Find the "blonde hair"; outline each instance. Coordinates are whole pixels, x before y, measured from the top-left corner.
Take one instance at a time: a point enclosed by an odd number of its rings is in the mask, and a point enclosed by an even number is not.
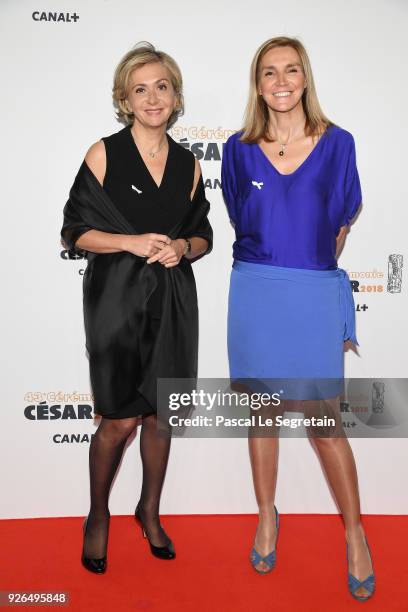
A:
[[[250,72],[250,87],[248,100],[244,117],[243,132],[239,140],[248,143],[257,143],[261,137],[270,142],[274,141],[268,132],[269,115],[266,103],[258,93],[260,65],[262,59],[268,51],[276,47],[289,46],[296,50],[299,56],[307,85],[302,96],[302,103],[306,118],[305,133],[314,136],[322,134],[329,126],[336,125],[324,115],[319,103],[315,87],[311,65],[305,48],[298,38],[280,36],[269,39],[259,47],[252,61]]]
[[[182,77],[181,72],[177,64],[173,58],[162,51],[156,50],[154,46],[148,42],[144,41],[139,43],[123,56],[115,71],[113,87],[112,92],[114,105],[116,109],[117,119],[129,125],[133,124],[134,116],[126,104],[126,99],[129,92],[129,84],[131,73],[136,69],[150,63],[160,62],[168,71],[170,76],[170,80],[177,98],[177,105],[168,120],[167,129],[171,127],[184,112],[184,100],[182,92]]]

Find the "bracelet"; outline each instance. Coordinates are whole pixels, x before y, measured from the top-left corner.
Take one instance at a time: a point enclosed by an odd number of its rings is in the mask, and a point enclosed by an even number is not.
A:
[[[185,250],[183,254],[184,257],[185,255],[186,257],[187,253],[191,252],[191,243],[189,239],[188,238],[184,238],[185,242],[186,242],[186,246]]]

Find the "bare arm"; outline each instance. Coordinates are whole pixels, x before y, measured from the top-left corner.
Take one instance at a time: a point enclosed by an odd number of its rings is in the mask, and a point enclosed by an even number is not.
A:
[[[166,235],[152,233],[139,235],[131,235],[115,234],[104,232],[97,230],[90,230],[81,235],[76,243],[76,247],[88,251],[96,253],[114,253],[125,251],[132,253],[139,256],[147,257],[157,253],[163,247],[163,243],[169,244],[170,240]],[[85,160],[88,166],[99,182],[102,186],[106,171],[106,153],[103,141],[98,141],[92,145],[85,156]]]
[[[347,234],[348,234],[349,228],[348,226],[342,226],[340,229],[339,233],[336,238],[336,259],[339,257],[343,249],[345,242]]]
[[[89,230],[80,236],[80,237],[76,242],[76,247],[83,250],[96,253],[115,253],[127,250],[124,243],[127,236],[120,234],[113,234],[96,230]]]
[[[206,252],[208,247],[208,242],[204,238],[198,237],[189,238],[191,245],[191,251],[184,256],[189,259],[193,259]],[[200,178],[201,176],[201,168],[198,160],[196,158],[195,163],[195,171],[194,176],[193,187],[192,191],[190,195],[190,199],[192,200]],[[182,240],[183,244],[183,253],[185,249],[185,242],[186,241]]]

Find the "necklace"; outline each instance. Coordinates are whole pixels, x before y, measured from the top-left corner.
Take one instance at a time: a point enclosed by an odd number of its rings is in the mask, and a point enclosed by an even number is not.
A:
[[[281,149],[279,152],[279,156],[283,156],[285,151],[285,148],[288,143],[289,142],[285,143],[281,143],[280,141],[278,141],[279,145],[280,143]]]
[[[288,145],[289,141],[289,140],[285,143],[280,142],[278,138],[277,137],[277,141],[281,148],[279,152],[278,151],[279,156],[283,156],[285,152],[285,147]]]
[[[156,151],[151,150],[149,151],[143,152],[144,154],[149,156],[152,159],[156,157],[156,156],[167,142],[167,138],[165,138],[162,143]],[[132,136],[137,146],[137,144],[136,139],[131,131],[132,135]],[[140,148],[139,145],[138,148]]]
[[[162,144],[160,146],[156,151],[152,151],[152,150],[147,152],[150,158],[155,158],[155,157],[163,147],[166,141],[165,139]]]

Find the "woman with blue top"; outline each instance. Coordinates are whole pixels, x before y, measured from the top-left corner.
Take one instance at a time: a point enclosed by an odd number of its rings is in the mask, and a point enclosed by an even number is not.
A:
[[[349,225],[362,201],[353,135],[328,120],[319,105],[308,55],[298,39],[279,37],[266,41],[258,50],[252,62],[250,92],[243,129],[229,138],[225,146],[222,167],[222,186],[230,218],[235,228],[234,259],[229,295],[228,346],[231,379],[278,379],[276,378],[342,380],[344,373],[344,341],[356,343],[354,302],[347,274],[337,266],[337,258],[344,244]],[[370,553],[361,520],[357,475],[353,454],[346,436],[317,437],[313,439],[344,520],[347,551],[349,590],[355,598],[365,601],[373,594],[375,583]],[[259,573],[267,573],[274,567],[276,559],[275,547],[279,526],[278,513],[274,503],[277,469],[278,437],[252,437],[248,440],[256,496],[259,508],[259,522],[250,559],[253,566]],[[295,384],[290,399],[297,400],[314,399]]]

